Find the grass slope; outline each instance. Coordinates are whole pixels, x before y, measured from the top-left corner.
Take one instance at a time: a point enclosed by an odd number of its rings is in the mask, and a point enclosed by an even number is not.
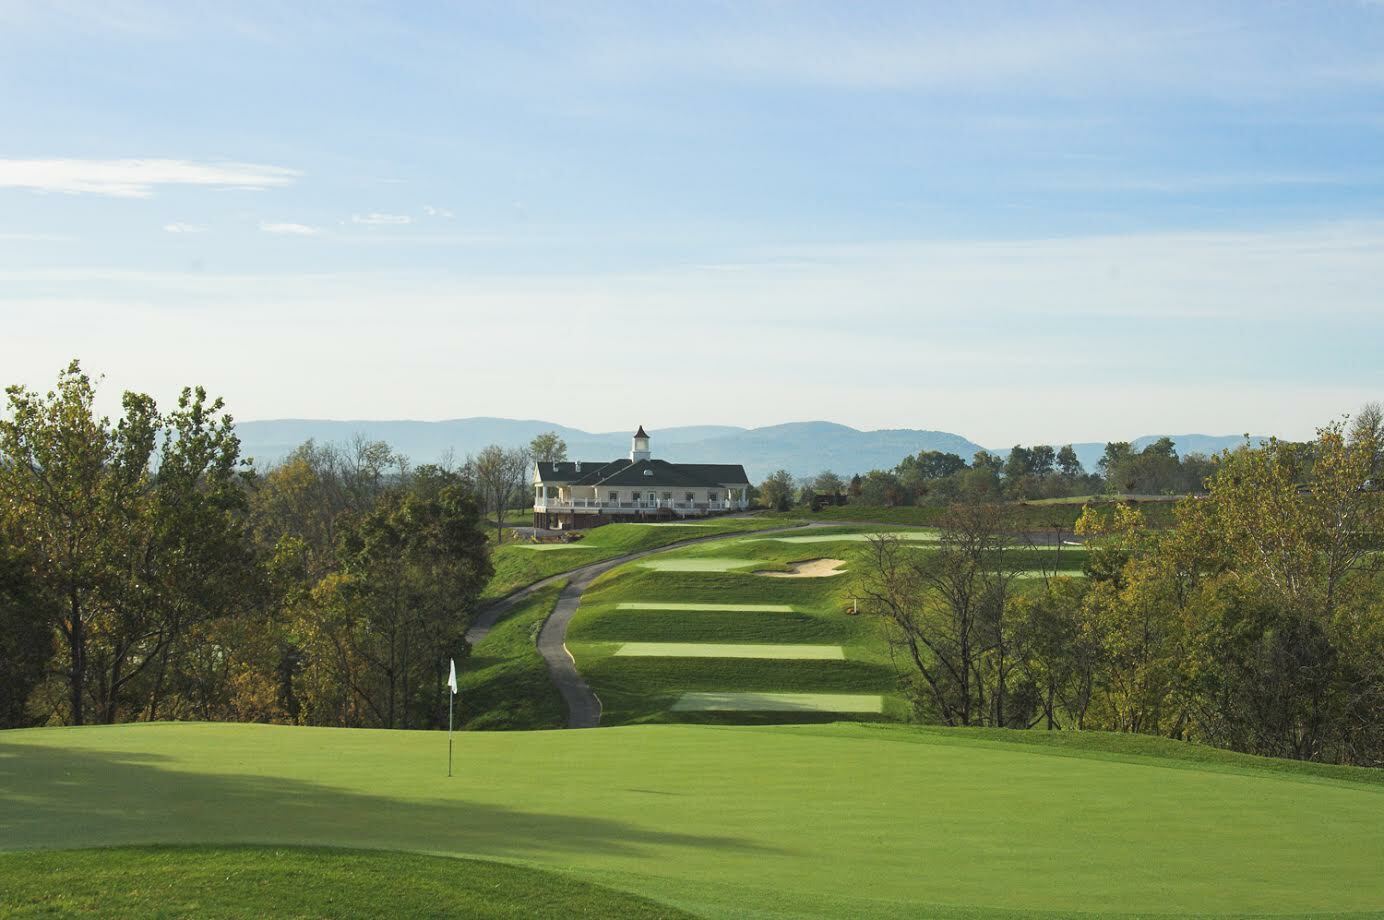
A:
[[[677,705],[684,693],[766,692],[886,695],[882,714],[871,718],[906,719],[910,708],[898,692],[898,676],[879,620],[845,615],[851,603],[852,570],[860,567],[869,551],[862,535],[879,531],[876,527],[815,528],[808,543],[752,536],[737,536],[660,553],[658,570],[640,563],[619,567],[589,587],[568,631],[568,645],[583,675],[603,702],[603,725],[658,721],[741,722],[791,721],[818,722],[843,718],[830,712],[797,711],[764,713],[691,710]],[[624,643],[669,643],[778,644],[787,647],[781,659],[699,656],[644,658],[619,653]],[[1079,574],[1086,550],[1076,547],[1042,547],[1017,551],[1012,560],[1021,567]],[[846,572],[828,577],[793,579],[769,578],[754,572],[788,570],[792,564],[823,556],[846,561]],[[792,660],[791,646],[841,646],[844,660]],[[734,607],[786,607],[790,612],[724,609]],[[936,551],[925,539],[915,543],[919,554]],[[744,563],[742,568],[726,568],[727,558]]]
[[[1139,737],[954,730],[840,723],[754,727],[651,725],[578,732],[470,732],[457,737],[458,777],[445,777],[446,738],[440,733],[318,729],[254,725],[164,724],[0,732],[0,849],[149,844],[345,846],[480,858],[556,871],[708,917],[927,917],[1269,915],[1384,916],[1384,776],[1377,772],[1268,761]],[[171,911],[215,879],[199,856],[150,877],[176,885]],[[54,889],[41,865],[0,856],[17,885],[0,882],[0,900],[13,912],[16,890]],[[375,893],[403,904],[413,877],[401,865]],[[325,908],[303,891],[304,910],[345,914],[349,900]],[[131,885],[111,865],[108,889]],[[329,873],[336,857],[322,856],[311,871]],[[88,867],[98,872],[105,855],[93,855]]]
[[[689,539],[724,533],[738,533],[773,527],[781,527],[793,522],[762,516],[728,518],[715,518],[683,526],[649,526],[637,524],[611,524],[586,531],[580,543],[552,550],[537,552],[520,544],[508,544],[493,548],[491,557],[495,572],[483,595],[484,599],[498,599],[544,578],[608,559]]]
[[[690,916],[666,906],[549,872],[498,863],[411,854],[316,848],[202,847],[144,847],[30,852],[0,856],[0,918],[23,918],[67,915],[141,917],[255,918],[275,915],[302,918],[459,917],[493,920],[584,917],[669,918]]]
[[[467,729],[529,729],[562,728],[566,722],[566,708],[559,693],[550,680],[546,665],[536,647],[537,633],[553,609],[566,582],[561,581],[536,591],[499,621],[463,662],[458,678],[458,724]]]

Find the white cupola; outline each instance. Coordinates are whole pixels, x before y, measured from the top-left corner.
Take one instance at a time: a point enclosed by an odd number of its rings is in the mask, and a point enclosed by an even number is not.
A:
[[[632,438],[632,447],[630,453],[630,460],[635,463],[651,459],[650,438],[641,425]]]

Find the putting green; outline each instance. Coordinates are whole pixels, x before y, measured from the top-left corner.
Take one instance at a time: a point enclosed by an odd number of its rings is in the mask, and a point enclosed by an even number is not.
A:
[[[622,610],[672,610],[695,611],[792,613],[793,609],[790,605],[774,604],[733,604],[711,603],[653,602],[620,602],[616,608]]]
[[[816,534],[788,536],[749,538],[746,542],[779,542],[797,544],[805,544],[835,542],[865,542],[870,539],[888,536],[911,542],[937,542],[940,538],[940,533],[935,531],[923,532],[910,531],[906,532],[849,533],[837,534]]]
[[[695,643],[632,642],[623,644],[614,654],[618,656],[651,657],[785,659],[811,660],[845,660],[844,652],[841,646],[796,644],[751,644]]]
[[[754,560],[720,557],[690,557],[682,558],[655,559],[636,563],[639,567],[660,571],[683,572],[723,572],[759,564]]]
[[[841,713],[880,713],[883,709],[883,697],[878,695],[858,694],[733,692],[690,692],[682,695],[672,707],[673,711],[806,712]]]
[[[0,731],[0,850],[177,843],[309,844],[466,856],[544,868],[656,899],[703,917],[948,918],[1191,915],[1378,916],[1384,907],[1384,788],[1376,773],[1246,757],[1153,738],[1095,733],[951,730],[874,725],[743,726],[657,725],[578,731],[457,733],[455,778],[446,777],[446,733],[188,723]],[[330,903],[303,915],[333,915]]]

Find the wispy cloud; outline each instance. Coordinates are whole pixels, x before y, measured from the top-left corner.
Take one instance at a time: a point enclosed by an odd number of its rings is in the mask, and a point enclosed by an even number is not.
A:
[[[300,171],[276,166],[228,162],[199,162],[171,159],[122,159],[106,160],[60,158],[56,159],[0,159],[0,188],[16,188],[45,193],[88,194],[126,198],[146,198],[153,195],[158,186],[185,185],[258,190],[288,185],[301,175]]]
[[[383,213],[371,213],[366,215],[355,214],[352,218],[352,223],[366,225],[404,225],[412,223],[413,218],[409,216]]]
[[[74,241],[76,237],[64,234],[33,232],[0,232],[0,241],[25,242],[67,242]]]
[[[286,235],[315,236],[321,232],[319,228],[298,223],[286,222],[261,222],[259,226],[260,230],[267,233]]]
[[[446,219],[450,219],[454,217],[454,212],[448,209],[429,205],[424,205],[422,211],[429,216],[440,217]]]
[[[193,234],[206,232],[209,229],[205,226],[187,223],[177,222],[164,224],[163,228],[166,232],[176,234]]]

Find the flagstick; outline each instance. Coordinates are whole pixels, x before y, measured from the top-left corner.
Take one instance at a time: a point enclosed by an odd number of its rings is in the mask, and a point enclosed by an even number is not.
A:
[[[453,704],[455,692],[449,692],[449,724],[448,747],[448,777],[452,777],[453,749]]]

